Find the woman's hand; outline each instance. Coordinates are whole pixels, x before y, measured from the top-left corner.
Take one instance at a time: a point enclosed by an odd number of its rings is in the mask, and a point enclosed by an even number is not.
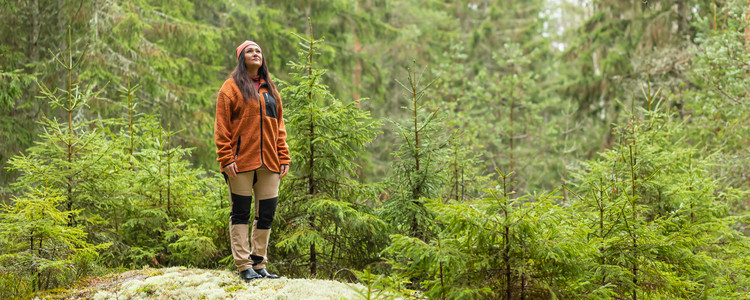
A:
[[[237,175],[237,169],[236,164],[237,163],[233,162],[232,163],[226,166],[221,170],[231,178],[235,178]]]
[[[282,178],[288,173],[289,169],[289,165],[287,164],[282,164],[280,167],[280,175],[279,173],[280,178]]]

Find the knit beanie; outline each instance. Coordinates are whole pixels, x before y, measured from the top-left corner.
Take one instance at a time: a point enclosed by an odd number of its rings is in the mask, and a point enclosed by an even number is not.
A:
[[[243,50],[244,49],[249,46],[252,45],[258,46],[260,48],[257,43],[247,40],[245,41],[237,47],[236,52],[236,59],[238,59],[240,54]]]

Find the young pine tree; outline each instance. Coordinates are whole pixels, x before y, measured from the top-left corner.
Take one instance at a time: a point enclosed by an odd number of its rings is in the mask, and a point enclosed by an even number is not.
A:
[[[160,116],[140,113],[136,109],[140,103],[134,92],[141,86],[131,84],[128,77],[122,91],[122,106],[127,109],[127,117],[111,120],[106,129],[109,138],[117,144],[116,151],[112,151],[113,162],[109,165],[113,172],[99,188],[89,191],[107,194],[110,200],[100,206],[100,211],[110,221],[104,230],[115,243],[110,251],[103,253],[108,264],[115,266],[171,265],[214,266],[222,256],[220,249],[228,249],[224,237],[228,204],[221,202],[220,187],[225,185],[218,176],[209,176],[203,171],[193,167],[187,159],[191,154],[192,149],[181,147],[174,142],[175,132],[162,128]]]
[[[691,52],[690,67],[687,73],[691,88],[674,105],[686,121],[686,129],[691,133],[686,137],[704,153],[715,153],[710,158],[714,165],[712,176],[722,182],[728,182],[730,187],[746,191],[750,190],[750,181],[746,175],[750,165],[750,149],[748,145],[750,134],[750,102],[748,98],[750,52],[750,32],[747,5],[746,1],[734,1],[723,4],[718,2],[715,13],[725,18],[717,28],[713,20],[705,19],[694,24],[702,29],[696,37],[697,47]],[[740,201],[732,205],[737,212],[747,212],[750,206],[748,201]],[[736,191],[727,190],[721,192],[736,193]]]
[[[504,299],[521,299],[574,298],[581,294],[580,284],[584,281],[574,276],[586,270],[578,259],[588,253],[588,247],[581,240],[583,235],[571,229],[569,215],[556,204],[558,198],[557,193],[511,196],[509,175],[500,173],[495,187],[486,190],[489,196],[479,199],[467,199],[462,202],[451,200],[446,203],[433,200],[426,205],[435,219],[439,229],[434,238],[427,242],[411,237],[396,235],[392,237],[393,243],[386,249],[386,253],[396,258],[392,260],[396,273],[421,281],[415,283],[429,297],[435,299],[474,299],[481,298]]]
[[[591,291],[601,297],[639,299],[652,297],[669,298],[702,298],[706,297],[731,298],[734,292],[748,281],[741,275],[732,283],[724,281],[724,273],[737,274],[736,260],[725,253],[746,253],[748,240],[735,228],[739,219],[727,215],[727,204],[737,200],[743,193],[718,193],[721,184],[709,176],[713,165],[708,157],[688,142],[684,123],[663,112],[660,104],[663,99],[647,85],[643,91],[648,104],[643,108],[635,108],[629,114],[629,120],[615,129],[620,141],[614,148],[601,154],[601,158],[585,163],[585,169],[576,173],[579,190],[571,199],[573,210],[578,212],[580,231],[588,232],[588,243],[596,247],[587,276]],[[725,284],[732,285],[734,289],[726,289]]]
[[[425,207],[425,199],[436,198],[442,189],[448,175],[442,167],[447,159],[445,154],[447,139],[441,132],[437,110],[430,112],[422,105],[425,92],[431,84],[422,87],[418,73],[412,68],[408,68],[408,84],[398,83],[403,87],[409,103],[406,108],[409,113],[409,120],[404,124],[393,121],[397,134],[403,139],[392,154],[393,159],[387,180],[387,184],[389,195],[380,211],[381,217],[395,228],[396,233],[414,237],[424,240],[429,240],[433,233],[433,218]]]
[[[542,58],[536,53],[526,53],[521,44],[514,43],[506,43],[501,51],[494,53],[493,57],[501,71],[490,80],[496,83],[487,88],[493,95],[476,100],[495,106],[489,109],[480,106],[484,112],[477,114],[482,118],[476,124],[481,135],[479,140],[486,141],[488,158],[496,168],[506,170],[510,177],[510,189],[513,193],[525,194],[538,189],[552,190],[556,185],[560,163],[555,146],[560,131],[557,112],[561,109],[559,98],[550,95],[540,83],[547,70],[534,71],[535,63]]]
[[[82,225],[70,226],[66,223],[81,211],[61,211],[59,207],[64,207],[65,198],[58,189],[47,186],[30,187],[22,196],[14,197],[12,205],[3,205],[0,211],[0,234],[3,238],[0,242],[0,267],[3,271],[0,277],[0,295],[4,298],[14,298],[23,296],[31,292],[48,289],[71,283],[77,279],[88,275],[100,251],[106,249],[110,244],[93,245],[87,242],[87,234]]]
[[[376,260],[379,252],[386,242],[385,224],[372,214],[372,210],[363,204],[364,199],[374,198],[368,187],[360,184],[356,178],[356,160],[360,150],[377,135],[380,123],[371,119],[368,112],[358,108],[357,103],[363,99],[346,104],[333,97],[321,80],[326,70],[316,68],[315,59],[322,40],[313,40],[312,34],[308,37],[298,36],[303,47],[299,54],[299,62],[289,62],[297,72],[292,74],[294,83],[283,90],[288,121],[293,171],[282,183],[278,224],[282,224],[280,240],[276,245],[288,257],[290,266],[305,264],[309,266],[309,276],[332,275],[340,269],[350,267],[358,269]]]
[[[52,107],[63,110],[65,118],[61,122],[56,118],[45,118],[41,123],[45,131],[24,154],[12,157],[9,161],[10,168],[21,173],[13,187],[21,194],[3,208],[0,223],[3,239],[0,264],[11,271],[2,273],[2,282],[14,285],[15,296],[21,296],[26,292],[55,287],[87,275],[87,271],[100,251],[107,247],[106,243],[92,245],[87,242],[88,225],[98,223],[99,219],[90,208],[99,200],[87,193],[86,186],[91,185],[90,180],[103,172],[102,158],[107,156],[112,143],[104,139],[98,123],[83,118],[83,109],[98,93],[89,86],[82,86],[73,75],[86,53],[85,49],[75,57],[69,29],[67,54],[54,55],[54,59],[67,71],[67,86],[63,89],[50,89],[39,83],[42,92]]]
[[[487,146],[484,142],[476,141],[487,141],[488,134],[479,129],[484,127],[477,124],[484,122],[476,120],[489,112],[488,107],[492,106],[485,98],[486,73],[482,72],[474,78],[466,77],[469,71],[467,56],[462,42],[452,40],[449,46],[449,50],[440,58],[436,68],[429,69],[436,79],[434,88],[426,90],[427,94],[425,101],[439,108],[446,121],[444,130],[451,133],[446,150],[447,160],[447,180],[443,185],[441,194],[444,199],[459,199],[478,198],[490,181],[491,175],[487,174],[488,169],[482,156]]]

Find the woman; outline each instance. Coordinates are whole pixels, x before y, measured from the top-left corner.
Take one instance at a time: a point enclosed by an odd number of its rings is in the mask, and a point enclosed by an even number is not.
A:
[[[215,140],[217,148],[218,161],[229,188],[231,203],[230,232],[232,254],[241,278],[247,281],[258,278],[278,278],[277,274],[269,274],[265,269],[267,262],[267,249],[271,225],[277,205],[280,180],[288,173],[290,160],[286,136],[281,99],[269,75],[266,62],[261,49],[255,42],[245,41],[236,48],[237,65],[218,93],[216,107]],[[254,219],[250,236],[252,247],[249,246],[248,238],[250,211],[254,193],[255,199]]]

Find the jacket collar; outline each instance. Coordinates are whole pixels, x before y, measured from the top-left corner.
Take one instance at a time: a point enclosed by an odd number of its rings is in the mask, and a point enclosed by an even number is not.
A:
[[[269,84],[262,78],[260,78],[260,81],[259,90],[264,88],[268,89]]]

